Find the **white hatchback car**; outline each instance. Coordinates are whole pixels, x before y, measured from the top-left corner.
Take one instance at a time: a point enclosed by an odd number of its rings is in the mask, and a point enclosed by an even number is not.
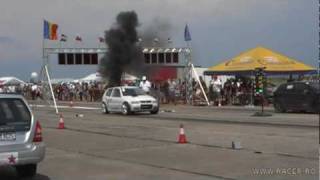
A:
[[[159,104],[157,100],[153,97],[149,95],[148,95],[141,89],[137,87],[133,86],[120,86],[122,87],[117,87],[109,88],[105,91],[103,96],[102,99],[102,109],[103,113],[116,112],[120,112],[125,115],[130,114],[136,112],[149,112],[152,114],[157,114],[159,111]]]

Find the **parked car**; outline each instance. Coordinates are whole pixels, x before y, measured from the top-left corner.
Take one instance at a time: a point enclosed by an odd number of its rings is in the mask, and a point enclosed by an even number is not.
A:
[[[153,97],[147,94],[141,89],[137,87],[131,86],[120,86],[122,87],[118,87],[108,88],[103,95],[102,100],[102,109],[103,113],[116,112],[120,112],[125,115],[130,114],[136,112],[149,112],[152,114],[157,114],[159,110],[159,104],[157,100]]]
[[[37,164],[44,159],[45,153],[45,145],[43,142],[41,128],[39,121],[36,121],[30,108],[23,97],[21,95],[5,94],[0,94],[0,165],[9,166],[15,167],[19,176],[22,177],[31,177],[35,175],[37,170]]]
[[[319,112],[320,110],[320,95],[319,84],[314,82],[288,82],[290,83],[285,83],[280,85],[274,93],[274,97],[273,101],[275,110],[278,112],[294,111],[315,112]]]

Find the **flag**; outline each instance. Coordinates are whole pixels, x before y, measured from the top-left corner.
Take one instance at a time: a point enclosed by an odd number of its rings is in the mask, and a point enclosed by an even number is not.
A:
[[[76,36],[75,40],[78,41],[82,41],[82,38],[80,36]]]
[[[58,25],[45,20],[44,21],[43,37],[45,39],[53,40],[57,40],[58,39],[58,35],[57,31],[58,29]]]
[[[66,42],[67,40],[67,36],[65,34],[61,34],[60,41]]]
[[[185,41],[191,41],[191,36],[189,30],[188,25],[186,24],[184,32],[184,37]]]
[[[101,43],[105,42],[105,39],[103,37],[99,37],[99,42]]]

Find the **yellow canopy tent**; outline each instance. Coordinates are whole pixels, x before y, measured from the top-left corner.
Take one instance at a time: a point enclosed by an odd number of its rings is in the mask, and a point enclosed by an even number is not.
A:
[[[209,67],[207,71],[204,72],[205,75],[222,74],[233,74],[231,75],[240,74],[248,74],[253,72],[257,68],[263,68],[267,74],[288,74],[303,73],[307,73],[315,71],[316,69],[310,66],[304,64],[300,62],[266,48],[262,47],[257,47],[248,51],[244,52],[228,61],[221,63],[215,66]]]

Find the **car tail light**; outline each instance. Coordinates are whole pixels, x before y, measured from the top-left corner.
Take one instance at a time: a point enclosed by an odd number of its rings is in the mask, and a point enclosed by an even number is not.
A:
[[[38,120],[36,123],[36,125],[35,134],[33,140],[33,142],[42,142],[42,129],[40,124]]]

